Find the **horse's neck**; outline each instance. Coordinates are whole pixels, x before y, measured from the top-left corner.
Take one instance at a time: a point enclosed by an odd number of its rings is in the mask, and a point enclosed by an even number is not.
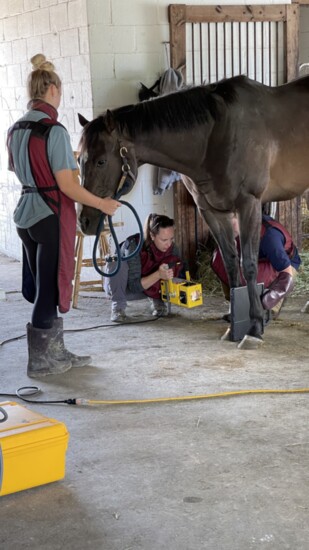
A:
[[[195,175],[195,167],[200,165],[202,155],[205,150],[205,139],[202,140],[197,138],[198,132],[191,133],[184,138],[184,132],[175,132],[171,133],[167,131],[160,134],[156,134],[151,137],[148,135],[143,136],[139,135],[134,144],[135,152],[138,164],[140,165],[148,163],[156,166],[173,170],[177,172],[184,173],[193,178]]]

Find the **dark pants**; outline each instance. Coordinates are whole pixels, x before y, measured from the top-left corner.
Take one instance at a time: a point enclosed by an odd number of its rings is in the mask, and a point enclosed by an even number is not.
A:
[[[141,292],[135,294],[129,291],[127,287],[128,281],[128,273],[129,269],[127,261],[122,261],[118,273],[114,276],[104,279],[104,289],[107,295],[111,297],[112,303],[112,312],[116,311],[125,310],[127,305],[127,301],[146,299],[147,295]],[[116,266],[116,262],[107,263],[107,272],[111,273],[115,270]]]
[[[57,215],[51,215],[27,229],[17,228],[17,232],[23,243],[24,249],[28,262],[35,288],[34,304],[31,321],[34,328],[48,329],[52,327],[54,320],[57,316],[58,292],[57,276],[59,248],[59,225]]]

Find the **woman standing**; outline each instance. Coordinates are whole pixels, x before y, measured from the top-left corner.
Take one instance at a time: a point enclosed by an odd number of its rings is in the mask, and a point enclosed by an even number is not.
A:
[[[58,310],[62,313],[69,311],[72,292],[72,282],[74,274],[74,249],[76,230],[76,214],[74,201],[93,207],[109,215],[114,214],[120,203],[110,198],[99,198],[80,186],[76,173],[77,167],[67,131],[57,120],[62,91],[60,78],[54,70],[54,66],[42,54],[38,54],[31,59],[33,69],[28,78],[29,111],[8,130],[9,169],[14,171],[22,186],[21,196],[14,212],[14,221],[23,245],[23,296],[34,305],[31,322],[27,324],[28,354],[28,376],[33,377],[64,373],[72,367],[81,367],[89,364],[92,359],[88,356],[80,357],[66,350],[63,340],[63,319],[58,317]]]

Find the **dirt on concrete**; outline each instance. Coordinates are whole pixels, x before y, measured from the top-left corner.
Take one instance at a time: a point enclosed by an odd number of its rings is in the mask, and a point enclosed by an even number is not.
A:
[[[308,351],[309,315],[301,311],[309,296],[288,299],[278,319],[266,326],[263,346],[257,350],[239,350],[236,343],[219,340],[227,327],[221,316],[228,311],[228,305],[222,297],[208,298],[206,289],[204,305],[190,310],[172,307],[172,317],[152,320],[146,300],[129,304],[128,314],[137,324],[115,325],[110,322],[110,303],[102,293],[82,294],[77,307],[64,316],[67,347],[76,353],[91,353],[94,364],[82,369],[72,369],[63,375],[35,381],[26,376],[27,353],[26,340],[22,337],[0,346],[1,393],[12,393],[13,397],[0,396],[0,400],[20,401],[13,394],[21,386],[37,384],[42,392],[36,399],[62,399],[78,397],[100,401],[158,399],[157,403],[143,403],[78,407],[63,405],[24,404],[32,410],[64,422],[70,433],[65,478],[61,481],[2,497],[0,511],[0,546],[9,550],[49,550],[94,548],[100,550],[256,550],[307,550],[309,543],[308,510],[308,394],[255,393],[231,397],[208,398],[209,394],[254,390],[300,389],[309,387],[309,362]],[[0,255],[1,278],[0,286],[5,292],[5,300],[0,300],[0,342],[24,335],[33,308],[20,295],[21,265]]]

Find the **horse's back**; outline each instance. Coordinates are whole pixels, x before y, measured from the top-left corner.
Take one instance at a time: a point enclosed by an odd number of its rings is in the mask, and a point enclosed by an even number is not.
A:
[[[291,108],[296,98],[302,98],[306,99],[309,94],[309,75],[278,86],[270,86],[250,78],[244,75],[237,75],[237,76],[222,80],[213,84],[209,84],[205,86],[207,90],[217,95],[222,97],[226,104],[233,103],[242,103],[251,98],[252,101],[257,100],[263,107],[263,101],[267,107],[267,101],[271,104],[276,101],[290,103]],[[251,105],[255,107],[259,105]]]

